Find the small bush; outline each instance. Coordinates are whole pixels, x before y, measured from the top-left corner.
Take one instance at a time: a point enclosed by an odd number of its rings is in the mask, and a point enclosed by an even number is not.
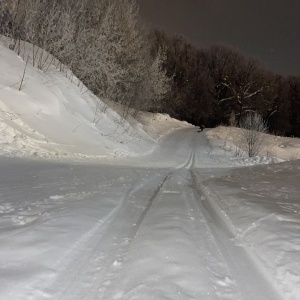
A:
[[[242,147],[245,149],[249,157],[252,157],[258,155],[259,151],[262,149],[264,141],[264,136],[263,134],[268,132],[268,128],[267,124],[259,113],[256,112],[246,113],[246,115],[240,119],[240,128],[244,129],[242,133],[240,142]]]

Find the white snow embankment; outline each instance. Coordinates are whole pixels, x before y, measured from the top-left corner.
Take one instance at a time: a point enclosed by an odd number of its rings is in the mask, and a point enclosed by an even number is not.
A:
[[[155,114],[147,112],[143,112],[138,114],[137,119],[143,126],[144,130],[156,141],[158,141],[165,137],[167,135],[178,129],[183,128],[194,128],[195,126],[188,123],[184,121],[180,121],[171,117],[167,114],[157,113]]]
[[[203,183],[203,189],[208,200],[215,206],[235,237],[236,244],[246,249],[258,266],[261,271],[277,291],[282,295],[282,299],[291,300],[300,299],[300,200],[299,196],[300,168],[300,160],[296,161],[234,170],[229,176],[219,179],[209,179]]]
[[[275,163],[291,160],[300,159],[300,138],[295,138],[283,137],[260,133],[263,135],[263,142],[259,156],[251,158],[245,156],[245,151],[242,149],[244,145],[240,142],[243,129],[232,127],[219,126],[219,127],[211,129],[206,132],[207,138],[209,139],[211,146],[221,149],[225,152],[232,156],[231,163],[234,165],[251,165]]]
[[[43,71],[33,67],[31,58],[32,48],[30,44],[24,43],[24,48],[19,56],[4,46],[5,41],[3,37],[0,44],[0,154],[12,156],[24,156],[80,158],[95,158],[121,156],[130,156],[143,155],[150,152],[155,148],[157,136],[153,137],[145,132],[145,128],[136,120],[134,125],[121,118],[118,114],[90,92],[83,85],[70,71],[66,71],[69,78],[52,65]],[[164,121],[165,128],[158,135],[169,131],[169,127],[174,127],[173,123],[169,125]],[[153,123],[149,127],[156,127]]]

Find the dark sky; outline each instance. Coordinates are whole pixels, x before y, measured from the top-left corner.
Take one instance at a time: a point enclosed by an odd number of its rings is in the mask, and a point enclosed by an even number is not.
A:
[[[238,48],[244,53],[257,58],[261,60],[267,68],[284,75],[300,75],[300,0],[136,0],[140,7],[140,13],[143,19],[151,26],[162,28],[172,34],[183,34],[192,42],[205,47],[213,44],[222,43],[228,44]]]

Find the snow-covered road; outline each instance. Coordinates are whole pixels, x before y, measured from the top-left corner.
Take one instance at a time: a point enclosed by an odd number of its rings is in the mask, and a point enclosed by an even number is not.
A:
[[[289,298],[277,288],[268,272],[272,267],[266,268],[248,248],[240,244],[224,211],[218,203],[224,201],[204,182],[230,174],[225,156],[213,153],[204,134],[192,128],[186,128],[174,132],[165,138],[151,156],[104,164],[79,164],[30,161],[4,158],[0,159],[0,300],[19,300],[68,299],[72,300],[113,299],[131,300],[190,299],[243,299],[247,300],[272,299],[297,299],[298,289]]]

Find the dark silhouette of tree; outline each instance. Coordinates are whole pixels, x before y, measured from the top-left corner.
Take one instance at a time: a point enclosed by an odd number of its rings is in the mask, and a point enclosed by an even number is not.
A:
[[[164,65],[168,75],[172,77],[172,89],[162,101],[160,111],[169,113],[174,117],[186,120],[196,125],[203,124],[210,126],[221,124],[228,124],[233,115],[237,123],[242,116],[250,112],[256,112],[266,119],[271,131],[280,134],[300,136],[299,126],[300,112],[299,101],[300,103],[299,77],[293,77],[285,78],[265,69],[258,61],[247,57],[236,49],[225,45],[216,45],[207,49],[196,47],[181,36],[170,37],[162,31],[156,30],[152,32],[153,47],[163,47],[167,53],[167,59]]]
[[[291,127],[290,132],[288,132],[289,135],[296,136],[300,137],[300,77],[290,77],[287,79],[288,87],[288,97],[290,104],[290,114],[289,119]]]

